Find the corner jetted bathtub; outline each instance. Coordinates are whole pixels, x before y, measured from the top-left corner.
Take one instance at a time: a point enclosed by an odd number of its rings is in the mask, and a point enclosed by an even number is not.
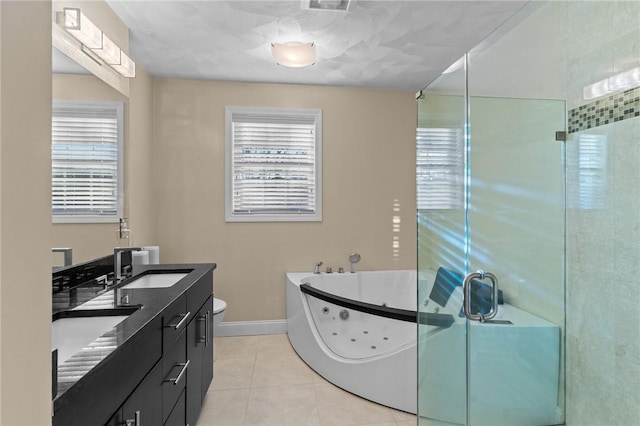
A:
[[[288,335],[293,348],[308,365],[329,381],[346,390],[375,402],[412,413],[416,413],[417,385],[416,317],[417,295],[417,275],[415,271],[367,271],[352,273],[313,274],[309,273],[286,273],[286,292]],[[434,281],[434,276],[424,277],[428,282]]]
[[[536,424],[557,424],[560,341],[560,331],[558,326],[503,302],[501,290],[498,298],[499,308],[495,319],[482,323],[474,321],[467,323],[462,312],[462,275],[443,268],[432,271],[379,271],[336,274],[286,273],[286,297],[289,340],[297,353],[308,365],[325,378],[339,387],[377,403],[412,413],[417,411],[417,381],[421,382],[420,412],[433,419],[451,423],[464,423],[466,386],[466,332],[474,337],[473,351],[481,356],[471,357],[469,391],[472,396],[471,418],[474,424],[521,426]],[[491,304],[490,287],[483,283],[472,281],[470,287],[471,313],[487,313]],[[420,375],[417,370],[417,318],[420,323]],[[419,281],[422,300],[417,304],[417,288]],[[501,420],[496,423],[495,412],[500,412]],[[521,392],[524,385],[528,392]]]

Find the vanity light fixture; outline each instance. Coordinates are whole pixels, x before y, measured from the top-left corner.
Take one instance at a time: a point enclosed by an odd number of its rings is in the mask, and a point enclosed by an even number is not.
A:
[[[306,67],[314,64],[316,59],[316,47],[314,42],[306,43],[295,41],[281,43],[271,42],[271,52],[277,63],[282,66],[298,68],[302,67]]]
[[[127,78],[131,78],[135,77],[135,62],[128,57],[120,48],[89,19],[83,14],[79,8],[71,8],[65,7],[62,12],[58,12],[58,17],[57,22],[61,24],[64,29],[81,43],[84,51],[88,49],[122,76]]]
[[[615,75],[584,87],[583,92],[583,97],[585,100],[589,100],[601,97],[616,92],[628,90],[640,86],[640,66],[632,69]]]
[[[120,51],[120,60],[119,64],[112,64],[111,67],[113,68],[123,76],[129,78],[135,78],[135,62],[124,53],[125,52]]]
[[[77,8],[64,8],[62,22],[64,29],[68,32],[84,45],[91,49],[97,49],[102,47],[102,31]]]
[[[100,48],[95,48],[91,50],[102,59],[106,63],[110,65],[119,64],[120,62],[120,55],[121,51],[119,47],[109,38],[103,32],[102,37],[102,43]]]

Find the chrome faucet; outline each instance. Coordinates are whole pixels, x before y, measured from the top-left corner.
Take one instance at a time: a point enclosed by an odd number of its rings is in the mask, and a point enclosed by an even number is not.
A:
[[[320,274],[320,267],[324,264],[322,263],[324,262],[320,261],[315,264],[314,274]]]
[[[140,247],[115,247],[114,250],[114,276],[112,285],[116,285],[123,279],[122,272],[123,267],[122,266],[122,252],[129,251],[131,252],[135,251],[139,251],[143,249]],[[129,265],[129,271],[125,271],[125,279],[128,275],[126,274],[130,273],[131,265]]]
[[[360,254],[356,253],[352,253],[349,257],[349,259],[351,266],[350,272],[353,273],[355,273],[355,266],[354,268],[355,263],[358,263],[361,259],[361,258]]]

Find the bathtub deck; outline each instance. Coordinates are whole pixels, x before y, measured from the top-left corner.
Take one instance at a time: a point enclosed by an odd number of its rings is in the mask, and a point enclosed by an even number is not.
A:
[[[301,360],[293,350],[285,334],[275,335],[224,337],[215,338],[215,348],[217,359],[214,365],[215,371],[214,380],[207,394],[197,426],[234,425],[256,426],[265,425],[298,426],[302,425],[363,426],[416,426],[416,419],[414,415],[379,405],[358,397],[335,386],[318,375]]]

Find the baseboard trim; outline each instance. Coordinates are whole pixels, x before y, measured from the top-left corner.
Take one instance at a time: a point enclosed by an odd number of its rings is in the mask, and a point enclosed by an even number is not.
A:
[[[232,322],[222,322],[218,324],[214,331],[214,335],[217,337],[243,336],[252,335],[279,334],[287,334],[287,320],[281,320],[248,321]]]

